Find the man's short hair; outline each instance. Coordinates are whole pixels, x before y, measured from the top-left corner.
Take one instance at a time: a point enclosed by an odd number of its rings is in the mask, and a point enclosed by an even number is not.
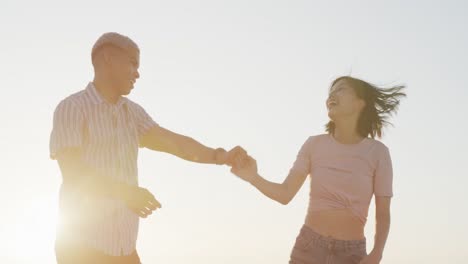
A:
[[[102,48],[106,46],[113,46],[118,48],[129,53],[130,54],[135,51],[136,51],[139,56],[139,48],[137,44],[132,40],[128,37],[115,32],[108,32],[100,36],[95,43],[92,49],[91,56],[93,64],[95,63],[95,56],[98,51]]]

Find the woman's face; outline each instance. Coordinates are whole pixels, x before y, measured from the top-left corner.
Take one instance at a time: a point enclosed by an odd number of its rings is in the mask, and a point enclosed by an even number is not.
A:
[[[365,104],[364,100],[358,97],[355,91],[348,83],[346,79],[341,79],[332,86],[329,93],[328,99],[326,100],[326,104],[328,111],[328,115],[332,121],[338,119],[345,117],[358,116],[359,115]]]

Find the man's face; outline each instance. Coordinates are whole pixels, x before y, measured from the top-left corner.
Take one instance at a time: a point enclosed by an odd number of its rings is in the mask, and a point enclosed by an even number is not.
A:
[[[128,51],[123,50],[118,48],[113,48],[111,54],[111,60],[109,64],[111,77],[112,77],[113,83],[114,86],[119,95],[128,95],[133,88],[136,81],[139,77],[139,71],[138,73],[139,63],[139,51],[135,49]]]

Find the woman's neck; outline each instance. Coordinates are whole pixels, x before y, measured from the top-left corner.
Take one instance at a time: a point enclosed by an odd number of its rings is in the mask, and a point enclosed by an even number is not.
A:
[[[334,132],[332,136],[339,142],[343,144],[356,144],[362,141],[364,137],[360,135],[357,129],[357,122],[353,120],[343,120],[338,122],[333,122],[335,123],[335,127]]]

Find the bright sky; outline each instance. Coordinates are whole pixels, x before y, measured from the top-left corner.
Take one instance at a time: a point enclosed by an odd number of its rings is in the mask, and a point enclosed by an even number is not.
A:
[[[204,1],[24,1],[2,0],[0,10],[0,68],[3,93],[0,115],[2,121],[0,157],[3,177],[0,194],[3,204],[0,219],[0,263],[52,263],[58,192],[61,178],[56,162],[49,160],[48,146],[54,108],[62,98],[84,88],[93,77],[90,56],[92,44],[103,32],[116,31],[133,38],[141,47],[141,77],[130,97],[144,107],[159,124],[174,131],[188,135],[211,147],[231,147],[241,144],[258,161],[260,173],[268,179],[279,182],[283,180],[292,164],[299,148],[309,135],[322,133],[327,119],[325,101],[329,84],[335,77],[348,74],[382,85],[406,84],[408,94],[383,141],[390,149],[394,164],[394,198],[392,204],[392,227],[382,263],[466,263],[468,239],[466,193],[468,178],[465,171],[468,127],[466,123],[468,91],[465,78],[468,41],[468,4],[464,1],[372,1],[276,1],[269,0]],[[141,150],[139,162],[141,184],[151,190],[163,205],[163,209],[142,222],[137,246],[143,263],[216,263],[277,264],[286,263],[306,213],[309,187],[307,182],[290,205],[283,206],[263,196],[252,187],[231,175],[228,168],[186,162],[165,154]],[[374,228],[374,211],[372,206],[366,230],[369,251],[372,247]]]

